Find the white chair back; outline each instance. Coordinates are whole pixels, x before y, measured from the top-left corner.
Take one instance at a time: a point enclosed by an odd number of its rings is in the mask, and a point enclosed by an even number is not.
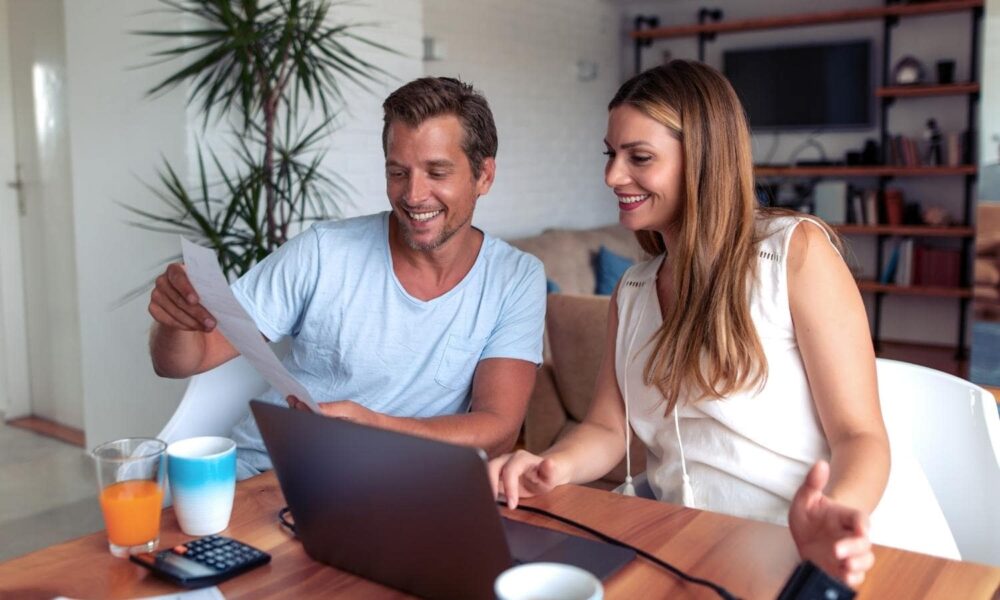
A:
[[[983,389],[965,380],[930,368],[888,359],[877,359],[878,384],[881,404],[891,445],[905,444],[911,448],[931,485],[964,560],[1000,566],[1000,421],[994,397]],[[921,523],[913,523],[913,527],[919,528]]]
[[[180,404],[169,421],[157,437],[167,443],[191,437],[204,436],[222,436],[229,437],[233,428],[248,411],[248,402],[267,391],[269,386],[244,357],[239,356],[214,369],[192,377]]]

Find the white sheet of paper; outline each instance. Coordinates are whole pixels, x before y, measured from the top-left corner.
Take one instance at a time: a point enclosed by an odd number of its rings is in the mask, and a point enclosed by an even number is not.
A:
[[[188,277],[198,294],[200,302],[216,319],[218,327],[228,340],[254,367],[267,382],[285,397],[293,395],[308,405],[314,413],[321,412],[307,391],[285,368],[265,341],[253,320],[246,312],[234,296],[217,261],[214,251],[193,243],[182,237],[181,242],[183,259]]]

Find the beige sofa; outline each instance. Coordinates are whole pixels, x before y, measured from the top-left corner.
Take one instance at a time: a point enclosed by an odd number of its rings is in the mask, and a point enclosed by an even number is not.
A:
[[[978,208],[977,223],[976,253],[974,267],[974,304],[975,318],[979,320],[1000,321],[1000,202],[981,201]]]
[[[510,241],[513,245],[538,257],[544,264],[547,277],[559,286],[560,293],[549,294],[546,318],[545,356],[528,409],[523,432],[523,442],[526,449],[533,452],[545,450],[583,420],[590,404],[604,347],[609,303],[609,296],[594,296],[596,281],[593,265],[594,258],[602,245],[616,254],[638,261],[645,258],[632,233],[617,225],[588,230],[548,230],[538,236]],[[645,463],[645,450],[639,442],[633,441],[633,475],[643,472]],[[625,469],[623,463],[596,485],[611,488],[624,480]]]

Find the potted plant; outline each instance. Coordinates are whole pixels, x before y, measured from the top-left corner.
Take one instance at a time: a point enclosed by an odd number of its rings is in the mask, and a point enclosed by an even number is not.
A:
[[[163,213],[126,207],[141,218],[132,223],[150,230],[185,235],[213,248],[227,277],[238,277],[284,242],[307,222],[338,216],[338,204],[344,197],[346,181],[324,168],[325,143],[343,103],[342,86],[346,81],[363,87],[388,73],[359,56],[351,47],[365,46],[389,53],[395,52],[356,33],[357,25],[331,24],[329,0],[161,0],[166,10],[179,14],[191,27],[176,30],[138,31],[142,35],[177,43],[152,54],[158,61],[184,61],[183,65],[148,92],[151,96],[184,83],[189,83],[188,103],[200,109],[202,134],[212,124],[221,123],[229,129],[233,141],[226,159],[199,139],[194,186],[184,181],[166,159],[158,173],[158,184],[148,187],[166,205]]]

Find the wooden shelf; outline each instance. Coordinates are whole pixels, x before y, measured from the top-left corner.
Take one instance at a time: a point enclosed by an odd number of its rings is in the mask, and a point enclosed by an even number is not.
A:
[[[747,31],[872,20],[877,20],[890,16],[913,16],[963,11],[983,7],[983,0],[945,0],[945,1],[892,5],[888,6],[773,17],[654,28],[630,32],[630,37],[634,39],[655,39],[685,37],[716,33]]]
[[[960,288],[929,286],[900,286],[892,284],[884,284],[874,281],[866,280],[862,280],[858,282],[859,289],[863,292],[873,292],[903,295],[924,296],[958,298],[971,298],[972,294],[971,288]]]
[[[908,176],[916,177],[933,176],[970,175],[977,173],[977,167],[973,165],[949,166],[820,166],[768,166],[763,165],[754,167],[757,176],[765,177],[776,176],[788,177],[795,176],[830,176],[853,177]]]
[[[921,237],[944,237],[971,238],[975,236],[975,231],[974,227],[954,226],[931,226],[909,225],[896,226],[892,225],[880,225],[874,226],[853,224],[833,225],[835,230],[842,234],[849,235],[891,235]]]
[[[975,94],[980,92],[980,87],[979,83],[960,83],[941,85],[906,85],[883,87],[877,88],[875,93],[876,97],[921,97],[942,96]]]

